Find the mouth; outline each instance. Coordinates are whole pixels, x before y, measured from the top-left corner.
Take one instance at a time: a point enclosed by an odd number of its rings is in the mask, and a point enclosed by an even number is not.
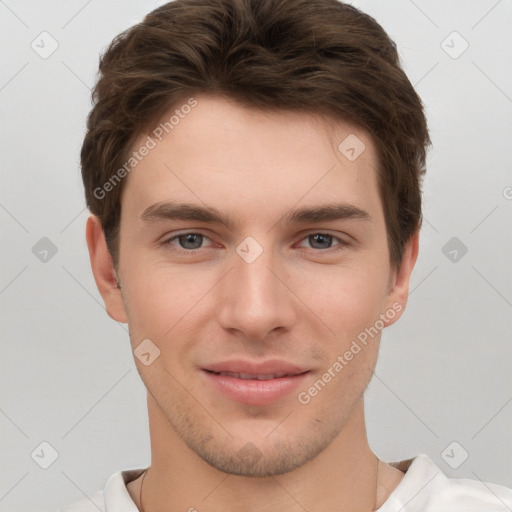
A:
[[[232,377],[237,379],[250,380],[269,380],[286,377],[292,377],[297,375],[295,374],[284,373],[264,374],[250,374],[246,373],[226,372],[227,371],[219,372],[214,372],[209,370],[205,370],[217,375]]]
[[[240,361],[233,361],[224,363],[214,364],[202,369],[202,374],[209,388],[216,394],[220,393],[231,400],[250,405],[267,405],[283,399],[290,395],[297,387],[303,383],[310,371],[300,367],[277,361],[272,361],[260,364],[256,364]]]

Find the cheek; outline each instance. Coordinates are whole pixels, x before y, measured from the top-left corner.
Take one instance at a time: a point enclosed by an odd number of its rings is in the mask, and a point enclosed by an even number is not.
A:
[[[303,314],[311,315],[307,308],[317,316],[318,320],[326,326],[326,331],[331,334],[330,338],[342,343],[355,336],[362,330],[374,324],[382,310],[387,294],[387,274],[373,266],[361,264],[324,267],[317,267],[309,272],[306,280],[303,273],[299,273],[292,279],[290,288],[297,290],[297,295],[302,298],[306,307],[298,306],[304,308]]]
[[[208,302],[205,298],[216,281],[215,276],[210,273],[187,272],[181,268],[164,268],[155,264],[138,262],[134,259],[131,265],[125,265],[126,275],[131,275],[123,294],[129,322],[132,343],[135,344],[146,338],[150,339],[158,346],[167,350],[169,346],[178,346],[178,340],[186,338],[186,331],[192,326],[201,325],[200,315],[204,312],[204,307]]]

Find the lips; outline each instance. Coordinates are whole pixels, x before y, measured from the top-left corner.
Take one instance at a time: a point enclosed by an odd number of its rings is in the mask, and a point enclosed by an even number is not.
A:
[[[220,392],[225,396],[235,401],[251,405],[265,405],[270,404],[286,397],[303,382],[310,371],[306,368],[280,360],[271,360],[259,363],[239,360],[211,364],[204,368],[202,374],[212,390],[216,393]]]
[[[209,364],[203,369],[216,373],[224,373],[255,376],[291,376],[301,374],[309,369],[281,360],[274,359],[261,362],[254,362],[243,360],[235,360]]]
[[[250,374],[246,373],[226,372],[211,372],[219,375],[223,375],[235,378],[246,380],[269,380],[273,379],[278,378],[293,376],[293,374],[284,373],[264,374]]]

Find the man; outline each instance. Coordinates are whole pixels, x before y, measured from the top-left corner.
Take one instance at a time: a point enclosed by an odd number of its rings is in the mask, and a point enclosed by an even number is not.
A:
[[[135,362],[147,390],[152,458],[151,467],[121,471],[112,476],[103,491],[64,510],[74,511],[277,511],[372,511],[505,510],[512,506],[512,492],[504,487],[468,480],[449,479],[424,455],[398,463],[384,463],[371,451],[366,435],[363,396],[375,368],[382,329],[396,322],[405,309],[411,273],[417,258],[421,210],[421,183],[429,137],[421,102],[399,64],[395,45],[373,19],[352,7],[333,0],[177,0],[153,11],[141,22],[116,38],[103,56],[81,157],[86,199],[92,214],[87,223],[87,239],[93,273],[110,317],[128,323]]]

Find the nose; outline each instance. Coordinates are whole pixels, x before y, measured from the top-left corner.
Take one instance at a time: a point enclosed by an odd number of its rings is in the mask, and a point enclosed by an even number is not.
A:
[[[237,332],[252,341],[262,341],[274,331],[288,331],[296,321],[296,313],[293,300],[294,295],[287,286],[284,265],[279,263],[278,255],[273,255],[272,250],[265,249],[254,261],[247,260],[235,253],[232,260],[233,268],[221,282],[218,313],[218,319],[222,327],[228,331]]]

